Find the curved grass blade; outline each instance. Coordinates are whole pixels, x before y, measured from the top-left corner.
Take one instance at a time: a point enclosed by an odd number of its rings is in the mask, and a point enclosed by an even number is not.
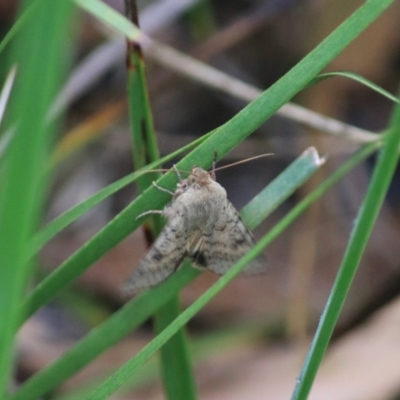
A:
[[[0,311],[1,318],[0,329],[0,398],[5,398],[9,383],[8,379],[13,365],[13,353],[16,327],[20,314],[24,290],[32,271],[31,265],[27,261],[27,247],[30,238],[35,229],[41,210],[46,186],[41,179],[55,126],[44,126],[45,116],[62,78],[65,63],[61,61],[70,17],[72,10],[72,2],[61,0],[40,8],[36,7],[20,33],[11,52],[12,62],[18,64],[19,72],[10,106],[9,122],[10,126],[15,126],[15,131],[2,166],[0,194]],[[42,79],[44,75],[46,79],[45,85]],[[27,7],[29,2],[24,2]]]
[[[366,86],[385,97],[394,102],[399,104],[399,99],[395,96],[370,80],[357,73],[349,71],[340,71],[336,72],[332,72],[320,74],[312,81],[311,86],[319,82],[332,77],[344,77],[358,82]]]

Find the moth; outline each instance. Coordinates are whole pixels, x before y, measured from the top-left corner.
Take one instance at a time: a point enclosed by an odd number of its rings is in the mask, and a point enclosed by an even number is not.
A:
[[[228,199],[226,191],[216,180],[214,162],[212,170],[208,172],[197,166],[193,167],[187,179],[182,179],[178,170],[174,167],[179,179],[175,192],[160,187],[153,182],[155,187],[172,195],[172,202],[162,210],[154,210],[143,213],[138,218],[146,214],[159,213],[168,219],[167,224],[151,248],[126,283],[123,290],[127,294],[133,294],[157,285],[166,279],[179,268],[185,257],[189,258],[193,266],[202,269],[207,268],[220,275],[225,273],[243,256],[254,246],[256,240],[244,224],[238,212]],[[265,271],[266,259],[261,255],[246,266],[244,270],[245,274],[256,274]]]

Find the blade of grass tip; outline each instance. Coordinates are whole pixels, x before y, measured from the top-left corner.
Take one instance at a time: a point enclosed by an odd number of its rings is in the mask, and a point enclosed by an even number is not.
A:
[[[298,158],[292,163],[265,188],[265,189],[252,199],[251,205],[245,207],[241,212],[242,219],[246,221],[246,226],[250,229],[254,229],[263,220],[269,215],[281,204],[294,193],[294,191],[298,188],[316,172],[325,162],[325,158],[320,158],[315,148],[310,147]]]
[[[85,337],[50,366],[37,373],[22,384],[12,400],[25,400],[38,398],[59,385],[121,339],[132,330],[136,328],[153,314],[162,304],[171,299],[185,285],[199,275],[199,271],[186,266],[180,270],[163,284],[134,299],[111,317],[100,326],[93,330]],[[256,228],[268,214],[266,210],[271,212],[276,208],[278,203],[282,202],[292,194],[303,181],[318,169],[321,163],[313,150],[308,150],[279,175],[272,183],[242,209],[241,214],[246,225],[251,229]],[[270,202],[266,201],[269,196],[276,200]],[[258,210],[260,217],[255,219],[256,210]]]
[[[99,400],[106,399],[116,390],[168,340],[179,329],[183,326],[214,297],[254,258],[269,244],[304,212],[310,205],[321,197],[332,185],[336,183],[352,169],[374,151],[375,151],[378,145],[374,143],[367,146],[357,153],[348,161],[344,164],[322,184],[295,207],[268,233],[263,237],[253,249],[240,260],[234,266],[191,305],[174,321],[146,346],[133,358],[125,364],[99,386],[86,400]]]
[[[359,74],[353,72],[347,71],[339,71],[335,72],[331,72],[318,75],[313,81],[310,86],[331,77],[344,77],[353,80],[362,84],[366,86],[385,97],[394,102],[399,104],[399,99],[395,96],[370,80],[366,78]]]
[[[60,82],[64,68],[63,60],[64,37],[68,30],[68,25],[72,4],[68,1],[49,2],[46,7],[37,7],[31,14],[31,18],[27,20],[16,41],[11,55],[14,62],[18,63],[19,73],[10,109],[9,124],[16,126],[14,136],[4,160],[0,196],[0,271],[0,398],[4,398],[12,365],[14,336],[20,311],[24,288],[29,278],[31,271],[30,265],[26,261],[27,244],[38,220],[45,190],[41,179],[53,129],[44,126],[45,115]],[[43,85],[44,75],[47,81]]]
[[[186,170],[195,164],[207,168],[211,165],[215,149],[221,158],[242,141],[304,87],[338,54],[379,16],[395,0],[369,0],[354,13],[302,60],[258,98],[218,129],[203,143],[177,164],[178,169]],[[92,264],[139,226],[139,222],[135,220],[136,216],[150,209],[159,209],[166,204],[168,197],[151,187],[130,205],[80,249],[61,265],[43,282],[32,293],[23,306],[23,315],[27,317],[56,295],[62,288],[69,284]],[[171,188],[176,181],[176,177],[171,173],[167,173],[156,182],[161,186]],[[110,12],[116,13],[105,4],[94,0],[90,0],[91,5],[98,4]],[[123,31],[125,24],[118,24],[115,29]],[[119,14],[119,19],[127,20]]]
[[[379,158],[364,200],[355,223],[345,254],[331,292],[312,342],[292,397],[293,400],[302,400],[307,398],[318,370],[320,364],[328,346],[330,339],[358,267],[389,186],[399,158],[398,147],[400,143],[400,106],[397,106],[394,114],[389,132],[384,136]]]
[[[145,73],[145,66],[141,48],[137,43],[128,40],[127,55],[128,95],[130,121],[133,135],[133,149],[135,170],[140,168],[160,157],[156,141]],[[161,348],[161,361],[163,384],[167,397],[171,400],[193,400],[197,398],[195,386],[195,382],[188,350],[187,338],[184,331],[180,330]],[[179,315],[180,309],[179,293],[172,298],[154,313],[154,324],[156,332],[160,331]],[[138,26],[138,20],[136,0],[125,0],[125,6],[128,19]],[[149,219],[150,226],[147,232],[151,232],[153,239],[161,232],[163,221],[159,216],[154,216]],[[160,174],[148,174],[138,177],[138,187],[140,191],[145,190]]]

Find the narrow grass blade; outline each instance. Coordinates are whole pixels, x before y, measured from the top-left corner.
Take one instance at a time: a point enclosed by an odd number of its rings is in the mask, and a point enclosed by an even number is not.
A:
[[[141,46],[133,41],[127,40],[127,64],[129,112],[133,143],[133,161],[136,169],[142,168],[149,163],[155,161],[160,157],[154,130],[152,114],[149,100],[144,61]],[[184,331],[180,330],[161,348],[161,364],[164,390],[168,398],[172,400],[193,400],[197,398],[192,368],[187,347],[187,339]],[[180,313],[178,293],[154,313],[154,323],[156,332],[161,330]],[[153,216],[145,222],[145,229],[150,233],[154,241],[161,231],[163,226],[163,220],[158,216]],[[126,15],[134,24],[138,25],[138,18],[136,0],[125,0]],[[151,185],[153,180],[158,179],[160,173],[141,175],[137,182],[140,193]]]
[[[363,254],[386,194],[397,164],[399,156],[398,150],[400,142],[400,106],[397,106],[390,129],[383,139],[383,145],[365,198],[359,212],[340,268],[308,353],[292,398],[294,400],[303,400],[307,399],[320,364],[325,353],[342,308]]]
[[[167,398],[171,400],[185,400],[196,399],[197,395],[194,375],[186,331],[182,325],[160,349],[161,361],[161,368],[164,390]],[[181,311],[179,293],[175,291],[175,295],[158,309],[154,315],[154,326],[157,334],[160,334],[171,322],[177,318]]]
[[[75,0],[75,3],[88,12],[99,19],[105,22],[108,26],[117,31],[122,30],[126,35],[129,40],[135,41],[139,39],[142,35],[140,30],[126,18],[111,7],[101,1],[97,0]]]
[[[199,271],[186,266],[180,270],[164,283],[148,292],[134,299],[117,312],[100,326],[93,330],[75,346],[58,359],[55,363],[39,372],[25,382],[19,389],[12,399],[17,400],[35,399],[56,387],[82,368],[103,352],[112,346],[129,332],[135,329],[153,314],[161,305],[170,300],[189,282],[199,275]],[[267,201],[261,203],[258,196],[248,203],[242,210],[241,214],[246,225],[251,229],[255,229],[268,214],[266,210],[272,212],[278,204],[288,198],[298,187],[307,178],[318,169],[321,163],[316,161],[315,152],[308,150],[284,171],[264,190],[260,193],[265,200],[269,195],[276,200],[271,203]],[[358,162],[363,159],[356,156],[353,164],[342,172],[339,178]],[[257,211],[262,215],[258,218],[253,218]],[[271,186],[271,191],[267,190]],[[280,189],[280,194],[276,193]]]
[[[311,147],[306,150],[303,154],[290,165],[261,192],[251,201],[251,205],[244,208],[241,213],[242,217],[246,222],[246,225],[252,229],[259,223],[259,221],[264,219],[269,215],[298,188],[315,173],[315,172],[325,162],[325,158],[320,158],[315,148]]]
[[[349,71],[340,71],[336,72],[325,73],[318,75],[312,83],[312,85],[329,78],[334,77],[344,77],[358,82],[366,86],[385,97],[394,102],[399,104],[399,99],[395,96],[370,80],[366,78],[359,74]]]
[[[46,0],[36,0],[31,2],[32,4],[25,8],[23,12],[19,16],[17,20],[15,21],[10,29],[4,37],[0,44],[0,54],[6,47],[25,24],[27,24],[28,20],[33,17],[34,13],[38,7],[42,6],[42,5]]]
[[[1,318],[0,329],[0,398],[4,398],[12,365],[14,336],[20,312],[25,286],[30,277],[31,269],[27,261],[27,245],[38,221],[43,200],[44,186],[41,180],[53,130],[44,124],[46,112],[60,83],[64,67],[61,61],[65,35],[67,31],[71,5],[69,1],[50,2],[46,7],[36,7],[31,13],[31,19],[27,20],[14,46],[12,54],[12,62],[19,65],[19,73],[15,83],[15,92],[10,105],[10,125],[16,128],[2,165],[0,195],[0,311]]]

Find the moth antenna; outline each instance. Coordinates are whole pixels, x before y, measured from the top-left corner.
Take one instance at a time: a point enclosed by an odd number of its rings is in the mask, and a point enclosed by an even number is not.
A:
[[[215,172],[220,170],[228,168],[244,163],[260,158],[268,156],[274,155],[274,153],[268,153],[264,154],[248,158],[240,161],[223,166],[218,168],[214,168],[214,162],[213,164],[213,168],[211,172],[215,174]]]
[[[150,170],[140,171],[141,174],[156,172],[167,172],[171,170],[168,169],[148,169]]]
[[[151,169],[149,170],[141,171],[138,173],[143,174],[157,172],[169,172],[172,170],[170,169]],[[176,172],[180,180],[182,180],[181,176],[180,178],[180,173],[185,173],[190,174],[190,172],[181,170],[178,170],[175,165],[174,165],[172,169]]]

